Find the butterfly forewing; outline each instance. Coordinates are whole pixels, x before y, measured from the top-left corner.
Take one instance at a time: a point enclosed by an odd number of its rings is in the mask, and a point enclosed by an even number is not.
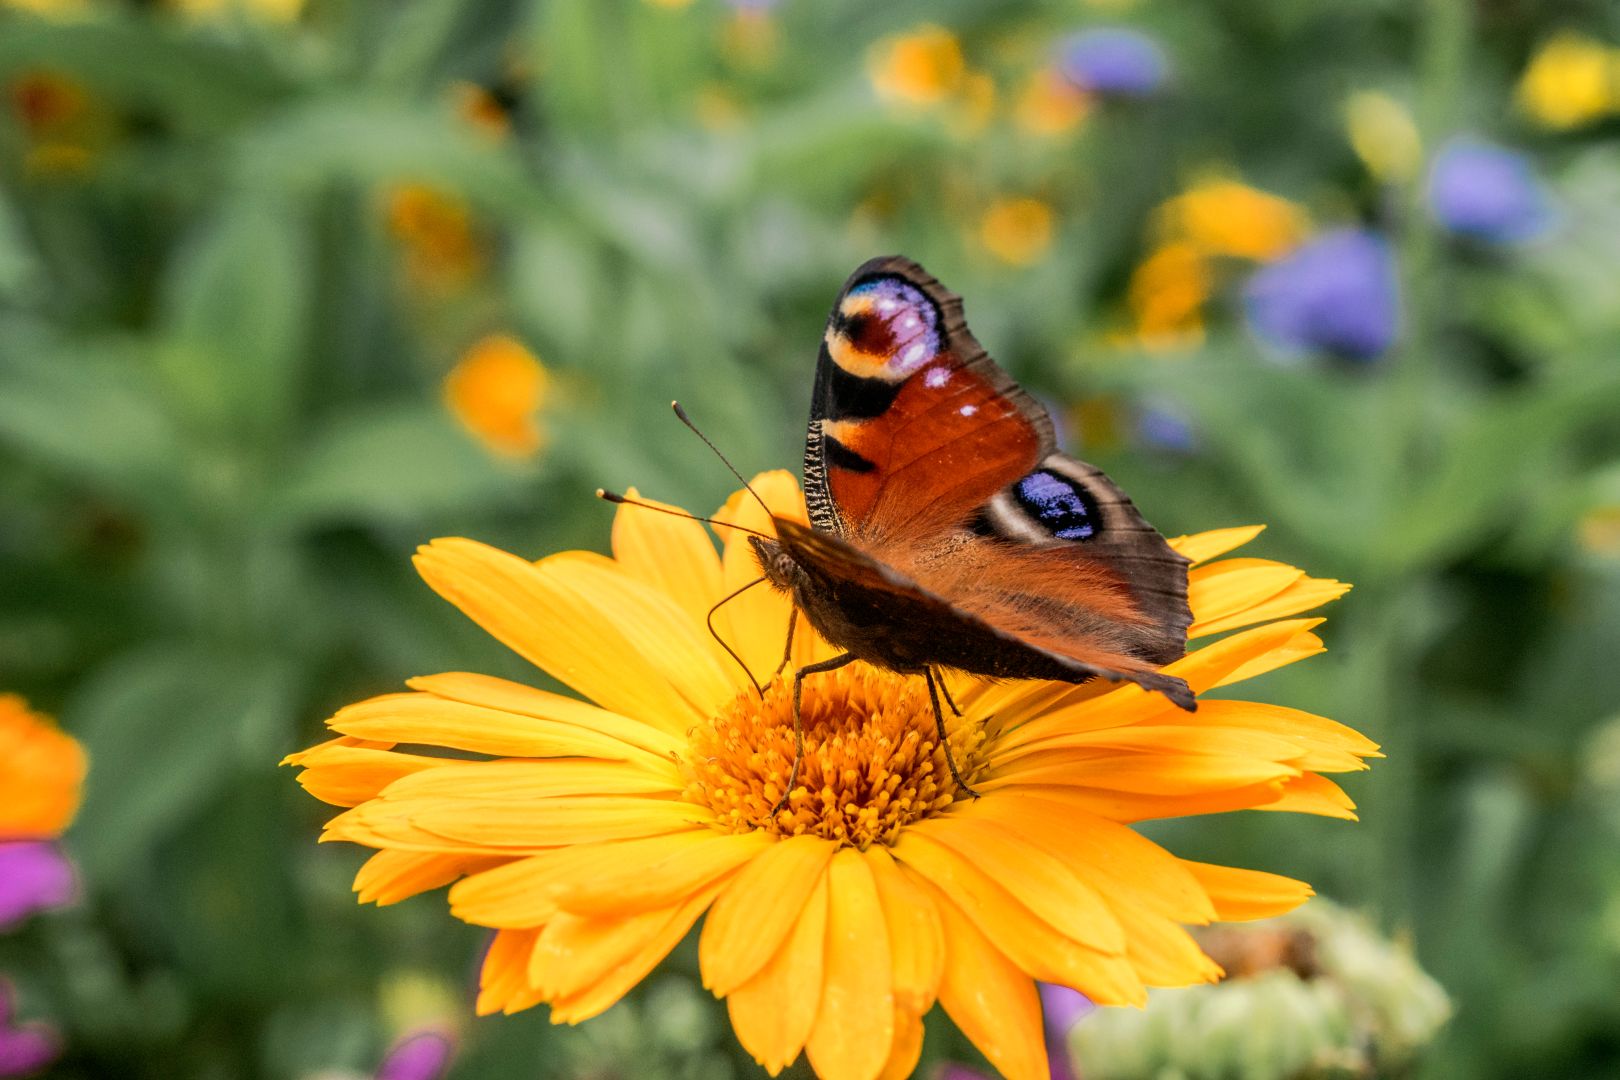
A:
[[[1097,469],[1058,452],[1047,412],[992,361],[965,325],[961,301],[913,261],[891,256],[866,263],[849,278],[834,305],[820,349],[806,449],[805,490],[812,525],[884,568],[891,580],[939,601],[943,609],[910,610],[937,638],[966,622],[995,631],[1000,658],[993,666],[1007,668],[1003,639],[1022,640],[1035,654],[1058,655],[1107,673],[1140,673],[1182,655],[1190,615],[1186,603],[1186,564],[1140,516],[1128,498]],[[789,553],[817,565],[816,576],[835,594],[840,545],[824,550],[783,538]]]

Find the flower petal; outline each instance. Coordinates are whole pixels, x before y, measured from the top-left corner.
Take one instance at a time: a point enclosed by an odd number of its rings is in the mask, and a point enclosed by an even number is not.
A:
[[[448,760],[355,744],[358,740],[342,736],[288,757],[285,762],[299,766],[298,783],[317,799],[336,806],[353,807],[377,795],[389,784],[412,773],[446,764]]]
[[[553,1000],[551,1004],[551,1022],[575,1024],[599,1014],[612,1006],[652,971],[682,939],[724,886],[724,881],[712,885],[675,908],[669,920],[656,934],[646,939],[636,952],[611,969],[601,978],[574,995]]]
[[[565,552],[545,558],[536,566],[556,575],[562,584],[597,606],[629,641],[642,662],[672,684],[704,720],[735,695],[744,684],[703,620],[691,618],[673,598],[635,578],[613,561],[591,552]]]
[[[1324,620],[1304,619],[1269,623],[1222,638],[1191,653],[1161,670],[1184,678],[1196,693],[1258,674],[1320,650],[1320,641],[1309,631]],[[1151,694],[1134,684],[1121,685],[1074,705],[1060,706],[1000,736],[997,749],[1008,750],[1073,732],[1146,722],[1180,710],[1162,695]]]
[[[757,974],[781,946],[836,849],[836,845],[816,836],[800,835],[780,841],[745,865],[717,901],[705,924],[700,944],[700,964],[705,987],[723,997]]]
[[[825,966],[821,1003],[804,1052],[819,1076],[875,1080],[891,1056],[895,1036],[891,965],[883,910],[867,861],[853,848],[843,848],[834,855],[827,869],[829,895]]]
[[[1190,572],[1188,580],[1188,603],[1195,621],[1188,631],[1189,638],[1210,632],[1205,624],[1241,618],[1240,625],[1255,621],[1241,617],[1252,608],[1274,597],[1305,577],[1304,571],[1282,563],[1258,559],[1228,559],[1198,567]]]
[[[626,573],[672,598],[697,625],[702,625],[712,604],[722,595],[720,561],[713,542],[703,523],[675,515],[687,513],[682,508],[646,499],[632,486],[627,496],[674,512],[666,513],[629,504],[619,504],[612,526],[612,548],[615,560]]]
[[[1029,909],[1065,936],[1098,951],[1117,955],[1125,952],[1126,942],[1122,929],[1098,893],[1063,862],[1009,830],[1003,829],[983,818],[957,816],[924,820],[913,825],[911,831],[955,852],[1000,884]]]
[[[386,906],[451,883],[466,874],[471,874],[504,864],[505,859],[440,853],[385,849],[374,853],[357,872],[353,885],[359,902]]]
[[[740,1043],[773,1077],[796,1059],[814,1026],[822,995],[826,947],[828,884],[823,871],[790,927],[786,939],[767,964],[753,977],[726,996],[729,1015]]]
[[[920,1016],[925,1014],[934,1003],[945,961],[946,946],[941,925],[930,894],[902,872],[884,847],[875,844],[865,852],[883,908],[893,962],[893,987],[897,1007]]]
[[[503,643],[546,672],[611,711],[639,718],[677,736],[704,714],[668,675],[679,672],[681,660],[696,665],[710,660],[682,647],[679,635],[667,645],[656,638],[656,629],[668,628],[673,602],[646,602],[613,609],[579,586],[579,575],[567,572],[577,565],[556,555],[538,565],[471,540],[449,537],[420,548],[415,560],[419,572],[431,587]],[[643,599],[657,594],[645,589]]]
[[[1352,589],[1350,584],[1331,579],[1321,579],[1306,576],[1301,578],[1273,597],[1229,616],[1196,623],[1189,631],[1189,637],[1205,636],[1311,610],[1337,599]]]
[[[1184,923],[1206,923],[1214,919],[1215,911],[1199,883],[1174,855],[1127,826],[1087,813],[1070,803],[1026,796],[1015,799],[980,800],[963,813],[985,817],[1075,866],[1078,871],[1106,883],[1104,893],[1119,896],[1144,909]]]
[[[511,760],[464,762],[440,760],[439,768],[414,772],[391,783],[380,795],[387,802],[409,798],[523,802],[560,796],[611,795],[638,795],[676,792],[680,781],[672,767],[643,767],[622,762],[577,758],[562,758],[537,761]]]
[[[633,737],[643,744],[670,738],[643,725],[555,694],[555,715],[563,719],[544,719],[445,699],[433,693],[389,693],[345,707],[328,720],[329,727],[349,735],[387,742],[429,745],[499,756],[522,757],[579,757],[666,762],[667,757],[629,741]]]
[[[527,979],[527,962],[540,931],[536,928],[524,930],[501,930],[493,938],[480,968],[479,991],[476,1006],[477,1015],[483,1016],[498,1012],[512,1013],[536,1004],[542,999],[529,985]]]
[[[516,715],[585,729],[625,742],[666,760],[685,746],[685,731],[671,735],[636,718],[622,716],[575,699],[507,680],[479,674],[456,672],[411,678],[407,683],[411,688],[457,702],[511,713]],[[493,751],[514,756],[544,756],[520,751]],[[594,756],[623,756],[603,754]]]
[[[600,917],[622,915],[675,904],[773,846],[774,838],[760,830],[737,834],[710,833],[705,843],[683,848],[655,861],[622,862],[588,877],[576,876],[559,881],[553,889],[559,908],[573,914]]]
[[[1265,525],[1254,525],[1213,530],[1171,538],[1167,543],[1180,554],[1189,559],[1194,566],[1208,561],[1248,543],[1256,537],[1265,529]]]
[[[985,793],[1025,784],[1060,784],[1137,794],[1180,796],[1235,789],[1298,777],[1301,771],[1285,763],[1235,755],[1151,753],[1139,754],[1075,750],[1044,750],[997,770],[976,784]]]
[[[1283,785],[1280,799],[1253,808],[1259,810],[1302,813],[1353,821],[1358,820],[1353,801],[1336,783],[1312,772],[1288,781]]]
[[[1073,941],[1037,915],[981,869],[951,849],[907,831],[893,849],[894,857],[922,880],[926,880],[964,911],[997,947],[1028,974],[1043,981],[1056,982],[1079,989],[1098,1002],[1110,1004],[1139,1004],[1145,1000],[1145,990],[1124,956],[1111,956]]]
[[[1214,905],[1219,919],[1223,921],[1242,921],[1267,918],[1287,913],[1315,894],[1314,890],[1306,883],[1271,873],[1197,862],[1183,859],[1182,863],[1199,881]]]
[[[940,1004],[956,1025],[1003,1076],[1011,1080],[1049,1080],[1050,1074],[1039,996],[1034,981],[992,943],[970,917],[965,916],[945,895],[936,895],[936,904],[948,941],[946,963],[940,986]]]
[[[564,847],[512,860],[470,876],[453,887],[449,895],[452,915],[464,921],[478,925],[507,928],[535,927],[552,919],[559,911],[554,893],[556,885],[580,878],[586,879],[629,865],[652,864],[710,843],[715,834],[708,828],[696,827],[683,831],[643,838]]]
[[[372,800],[331,820],[322,840],[348,840],[370,846],[496,854],[519,854],[552,847],[680,832],[712,820],[712,812],[685,802],[634,796],[569,796],[522,802],[441,798]]]
[[[1184,929],[1171,920],[1142,910],[1129,903],[1115,902],[1110,906],[1124,928],[1129,945],[1127,957],[1145,984],[1157,987],[1178,987],[1218,981],[1223,973],[1221,967],[1208,957]]]
[[[920,1059],[924,1039],[925,1029],[920,1015],[897,1005],[895,1011],[895,1033],[890,1057],[879,1075],[879,1080],[904,1080],[912,1076]]]

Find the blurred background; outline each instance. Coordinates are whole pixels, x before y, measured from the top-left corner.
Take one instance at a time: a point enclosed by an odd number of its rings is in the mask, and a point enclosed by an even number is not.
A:
[[[274,762],[315,740],[333,709],[426,672],[460,669],[539,679],[416,580],[408,555],[429,537],[464,534],[528,555],[606,544],[611,513],[590,492],[624,486],[707,512],[735,485],[667,411],[675,396],[743,471],[798,466],[818,336],[838,284],[864,258],[903,251],[963,295],[977,337],[1058,416],[1067,448],[1109,470],[1166,535],[1264,521],[1270,529],[1246,550],[1358,584],[1327,612],[1328,654],[1244,689],[1351,723],[1382,742],[1389,758],[1349,783],[1362,823],[1250,813],[1154,827],[1177,853],[1301,876],[1413,952],[1456,1009],[1416,1072],[1423,1077],[1620,1076],[1620,10],[1597,0],[1369,0],[1363,3],[1016,0],[953,2],[639,0],[0,0],[0,688],[57,717],[91,754],[84,807],[63,842],[79,870],[79,900],[0,937],[0,966],[26,1016],[54,1024],[65,1046],[53,1077],[368,1077],[396,1037],[431,1029],[457,1039],[453,1077],[755,1077],[685,948],[624,1004],[578,1029],[550,1028],[543,1011],[474,1021],[469,996],[483,939],[430,896],[382,910],[358,907],[348,888],[362,852],[313,842],[326,815]],[[923,1069],[973,1058],[963,1039],[933,1022]]]

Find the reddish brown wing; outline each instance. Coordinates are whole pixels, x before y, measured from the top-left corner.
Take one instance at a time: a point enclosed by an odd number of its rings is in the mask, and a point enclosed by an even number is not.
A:
[[[780,517],[774,521],[780,543],[806,577],[797,599],[810,619],[830,641],[868,661],[906,673],[944,666],[996,678],[1040,678],[1079,682],[1094,677],[1130,682],[1163,694],[1187,710],[1196,704],[1184,680],[1153,671],[1145,663],[1111,646],[1109,617],[1099,614],[1095,635],[1064,635],[1042,625],[1039,617],[984,592],[949,597],[936,593],[850,543],[829,534]],[[963,598],[978,601],[972,610],[961,602]]]
[[[806,447],[805,490],[812,525],[847,539],[933,592],[1020,633],[1071,644],[1070,653],[1123,656],[1139,664],[1162,664],[1182,655],[1191,615],[1186,603],[1186,564],[1141,517],[1130,501],[1100,470],[1058,452],[1046,411],[992,361],[966,326],[961,300],[911,260],[890,256],[863,264],[845,283],[827,324],[819,359]]]
[[[857,537],[914,536],[959,524],[999,490],[1026,474],[1054,445],[1051,424],[1044,410],[995,365],[966,327],[961,302],[918,265],[898,256],[866,262],[846,281],[828,321],[819,356],[806,449],[806,495],[813,524],[832,533]]]

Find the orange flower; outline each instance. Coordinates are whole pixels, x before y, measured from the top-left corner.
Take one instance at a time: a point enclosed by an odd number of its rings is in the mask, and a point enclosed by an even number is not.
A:
[[[1038,135],[1048,136],[1066,133],[1076,128],[1092,112],[1092,98],[1054,68],[1045,66],[1032,74],[1019,99],[1016,112],[1017,121],[1026,130]]]
[[[393,188],[386,197],[388,227],[402,247],[409,276],[420,285],[449,289],[461,286],[483,267],[483,249],[474,227],[471,210],[465,201],[455,194],[428,185],[412,183]]]
[[[1050,248],[1054,230],[1054,214],[1050,204],[1028,196],[998,200],[986,210],[980,224],[979,237],[984,247],[1000,260],[1011,265],[1025,266],[1040,262]]]
[[[942,27],[928,25],[884,43],[874,52],[870,64],[871,80],[881,96],[907,105],[926,105],[940,102],[957,90],[966,73],[965,61],[957,37]]]
[[[1181,926],[1280,914],[1310,895],[1309,886],[1277,875],[1181,860],[1129,827],[1140,820],[1253,808],[1353,817],[1350,799],[1322,774],[1363,768],[1375,745],[1336,722],[1281,706],[1207,699],[1193,715],[1131,685],[949,680],[963,715],[947,720],[947,739],[980,799],[958,797],[921,681],[856,664],[804,682],[805,754],[798,784],[777,810],[793,762],[788,680],[774,676],[762,696],[704,628],[712,605],[758,573],[746,536],[726,528],[720,553],[700,523],[625,505],[613,523],[613,557],[575,550],[532,562],[462,538],[422,547],[416,564],[429,585],[509,646],[582,696],[573,698],[482,675],[446,673],[342,710],[329,721],[338,737],[289,758],[312,795],[346,808],[322,837],[376,848],[355,882],[362,900],[388,904],[449,883],[452,914],[499,931],[483,965],[479,1012],[511,1012],[549,1002],[553,1022],[579,1022],[610,1008],[704,918],[699,954],[704,984],[726,1001],[738,1039],[773,1075],[804,1053],[819,1076],[853,1080],[908,1076],[920,1055],[923,1017],[937,1002],[1004,1075],[1020,1080],[1049,1077],[1035,979],[1075,987],[1102,1004],[1141,1004],[1147,987],[1209,982],[1221,974]],[[1340,596],[1347,587],[1262,558],[1212,561],[1260,532],[1244,527],[1172,541],[1191,561],[1192,637],[1234,632],[1166,667],[1201,694],[1321,652],[1314,619],[1286,618]],[[791,609],[783,596],[755,588],[714,612],[715,629],[753,673],[776,668]],[[804,521],[804,502],[792,477],[776,471],[753,481],[775,513]],[[739,493],[717,515],[742,527],[769,530],[769,518]],[[801,626],[792,649],[796,667],[833,655],[831,646]]]
[[[87,760],[81,745],[42,714],[31,711],[20,696],[0,693],[0,793],[0,841],[50,839],[60,835],[70,823],[79,806],[82,783],[87,770]]]
[[[446,404],[464,427],[497,453],[514,457],[533,455],[544,446],[544,434],[538,419],[551,380],[544,366],[522,343],[507,335],[491,335],[474,344],[444,380],[443,391]]]
[[[1180,238],[1210,254],[1258,260],[1273,260],[1299,244],[1309,229],[1304,212],[1288,200],[1232,180],[1217,179],[1200,183],[1163,204],[1158,211],[1161,230],[1165,235]]]

